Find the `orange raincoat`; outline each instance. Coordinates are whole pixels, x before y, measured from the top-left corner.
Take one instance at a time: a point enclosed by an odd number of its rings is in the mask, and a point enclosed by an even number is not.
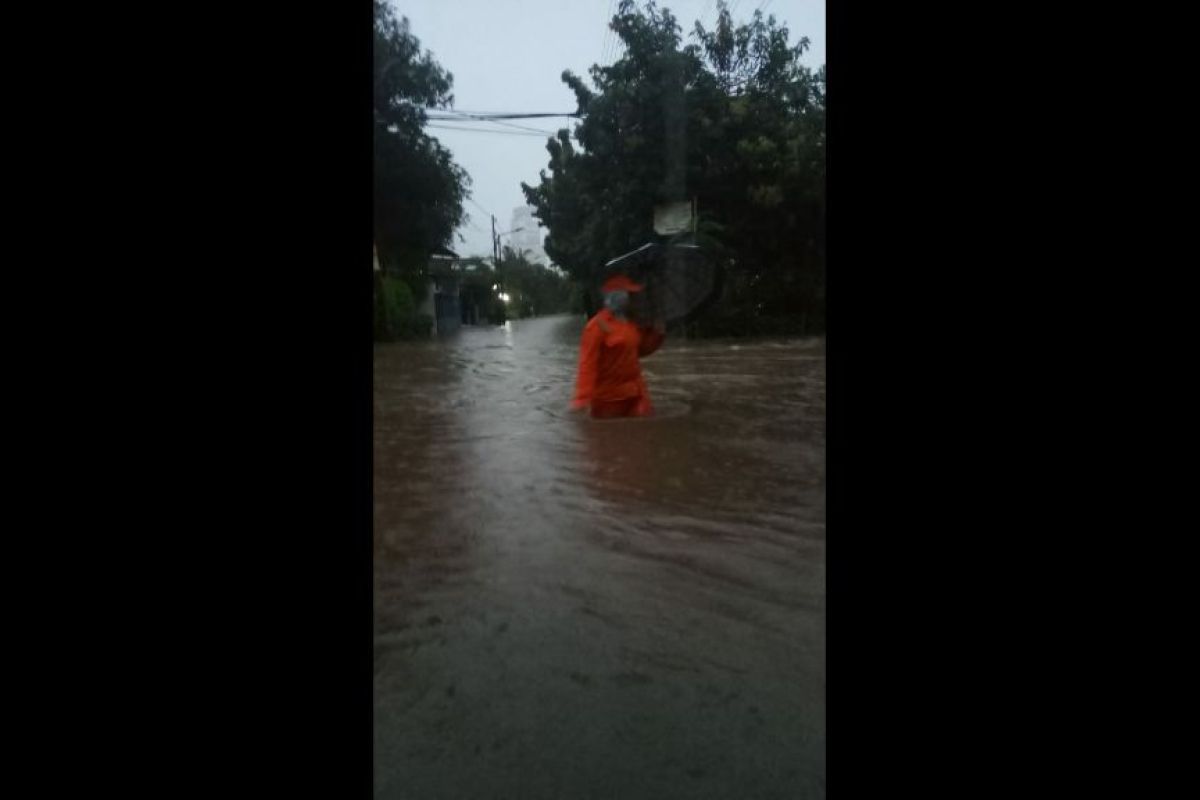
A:
[[[639,358],[650,355],[660,347],[665,337],[661,331],[640,327],[615,315],[606,307],[591,318],[585,327],[581,343],[578,373],[572,409],[591,407],[592,417],[603,418],[627,416],[649,416],[653,410],[640,367]],[[631,282],[623,282],[615,288],[631,288],[636,291],[642,287]]]

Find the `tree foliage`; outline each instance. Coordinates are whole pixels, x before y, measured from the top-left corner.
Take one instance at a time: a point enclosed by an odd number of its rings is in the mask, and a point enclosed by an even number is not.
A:
[[[379,276],[375,285],[375,339],[379,341],[389,341],[424,337],[429,335],[433,322],[432,318],[418,312],[413,294],[407,283],[399,278],[387,276]]]
[[[430,253],[451,243],[454,232],[465,216],[462,207],[470,181],[464,170],[454,163],[450,152],[424,131],[425,107],[449,107],[453,102],[453,76],[439,65],[428,51],[422,52],[419,40],[412,34],[407,18],[397,19],[386,2],[374,1],[374,216],[375,236],[381,262],[388,272],[419,273]]]
[[[505,246],[502,258],[495,268],[499,284],[509,298],[508,304],[513,316],[520,318],[564,313],[571,310],[572,290],[570,282],[557,273],[539,263],[527,259],[524,254]]]
[[[675,16],[651,0],[639,9],[632,0],[623,0],[610,25],[625,45],[624,57],[607,67],[592,66],[589,83],[567,71],[561,78],[574,92],[583,121],[572,132],[561,130],[548,142],[549,164],[537,186],[521,185],[548,234],[545,251],[577,281],[592,286],[606,261],[654,239],[653,210],[657,203],[695,198],[699,208],[699,239],[727,264],[725,291],[707,323],[713,332],[732,333],[789,328],[815,332],[824,326],[825,70],[810,70],[800,62],[809,40],[790,43],[789,29],[757,11],[748,23],[735,24],[725,3],[720,3],[717,27],[709,32],[697,21],[686,44]]]
[[[507,318],[507,310],[497,294],[497,276],[490,259],[476,256],[455,263],[452,269],[453,273],[458,279],[460,303],[467,313],[476,315],[475,322],[497,325],[503,324]]]

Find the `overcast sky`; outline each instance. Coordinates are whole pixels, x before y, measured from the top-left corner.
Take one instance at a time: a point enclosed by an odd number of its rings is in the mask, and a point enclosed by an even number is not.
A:
[[[593,63],[608,64],[617,59],[616,37],[606,28],[618,2],[611,0],[391,0],[399,16],[407,16],[419,41],[453,77],[454,110],[466,112],[570,112],[575,110],[575,96],[559,77],[565,68],[586,79]],[[455,161],[470,173],[472,202],[465,204],[471,219],[461,227],[452,248],[463,255],[491,254],[491,213],[496,215],[497,232],[509,231],[513,208],[525,203],[519,183],[537,184],[539,170],[548,168],[544,136],[492,124],[436,122],[430,130],[454,155]],[[748,19],[757,7],[788,26],[792,43],[806,35],[812,44],[803,61],[813,68],[825,62],[825,0],[730,0],[734,20]],[[715,0],[660,0],[659,6],[672,9],[687,37],[697,19],[710,29],[717,13]],[[566,118],[508,120],[512,124],[549,132],[571,124]],[[448,130],[445,126],[470,127],[472,131]],[[508,131],[504,134],[480,132],[474,130]]]

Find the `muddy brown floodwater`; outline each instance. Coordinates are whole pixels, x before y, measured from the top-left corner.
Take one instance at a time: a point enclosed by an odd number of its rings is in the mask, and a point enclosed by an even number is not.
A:
[[[582,318],[552,317],[510,323],[504,328],[468,328],[442,341],[377,346],[374,365],[375,789],[378,798],[622,798],[820,798],[825,796],[825,359],[822,341],[712,342],[674,341],[643,362],[657,418],[598,422],[568,413]]]

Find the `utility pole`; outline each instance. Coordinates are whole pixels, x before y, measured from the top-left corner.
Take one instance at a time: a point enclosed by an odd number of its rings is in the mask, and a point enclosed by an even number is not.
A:
[[[499,260],[499,251],[498,238],[496,232],[496,219],[494,215],[491,215],[492,225],[493,247],[494,265],[498,264]]]

